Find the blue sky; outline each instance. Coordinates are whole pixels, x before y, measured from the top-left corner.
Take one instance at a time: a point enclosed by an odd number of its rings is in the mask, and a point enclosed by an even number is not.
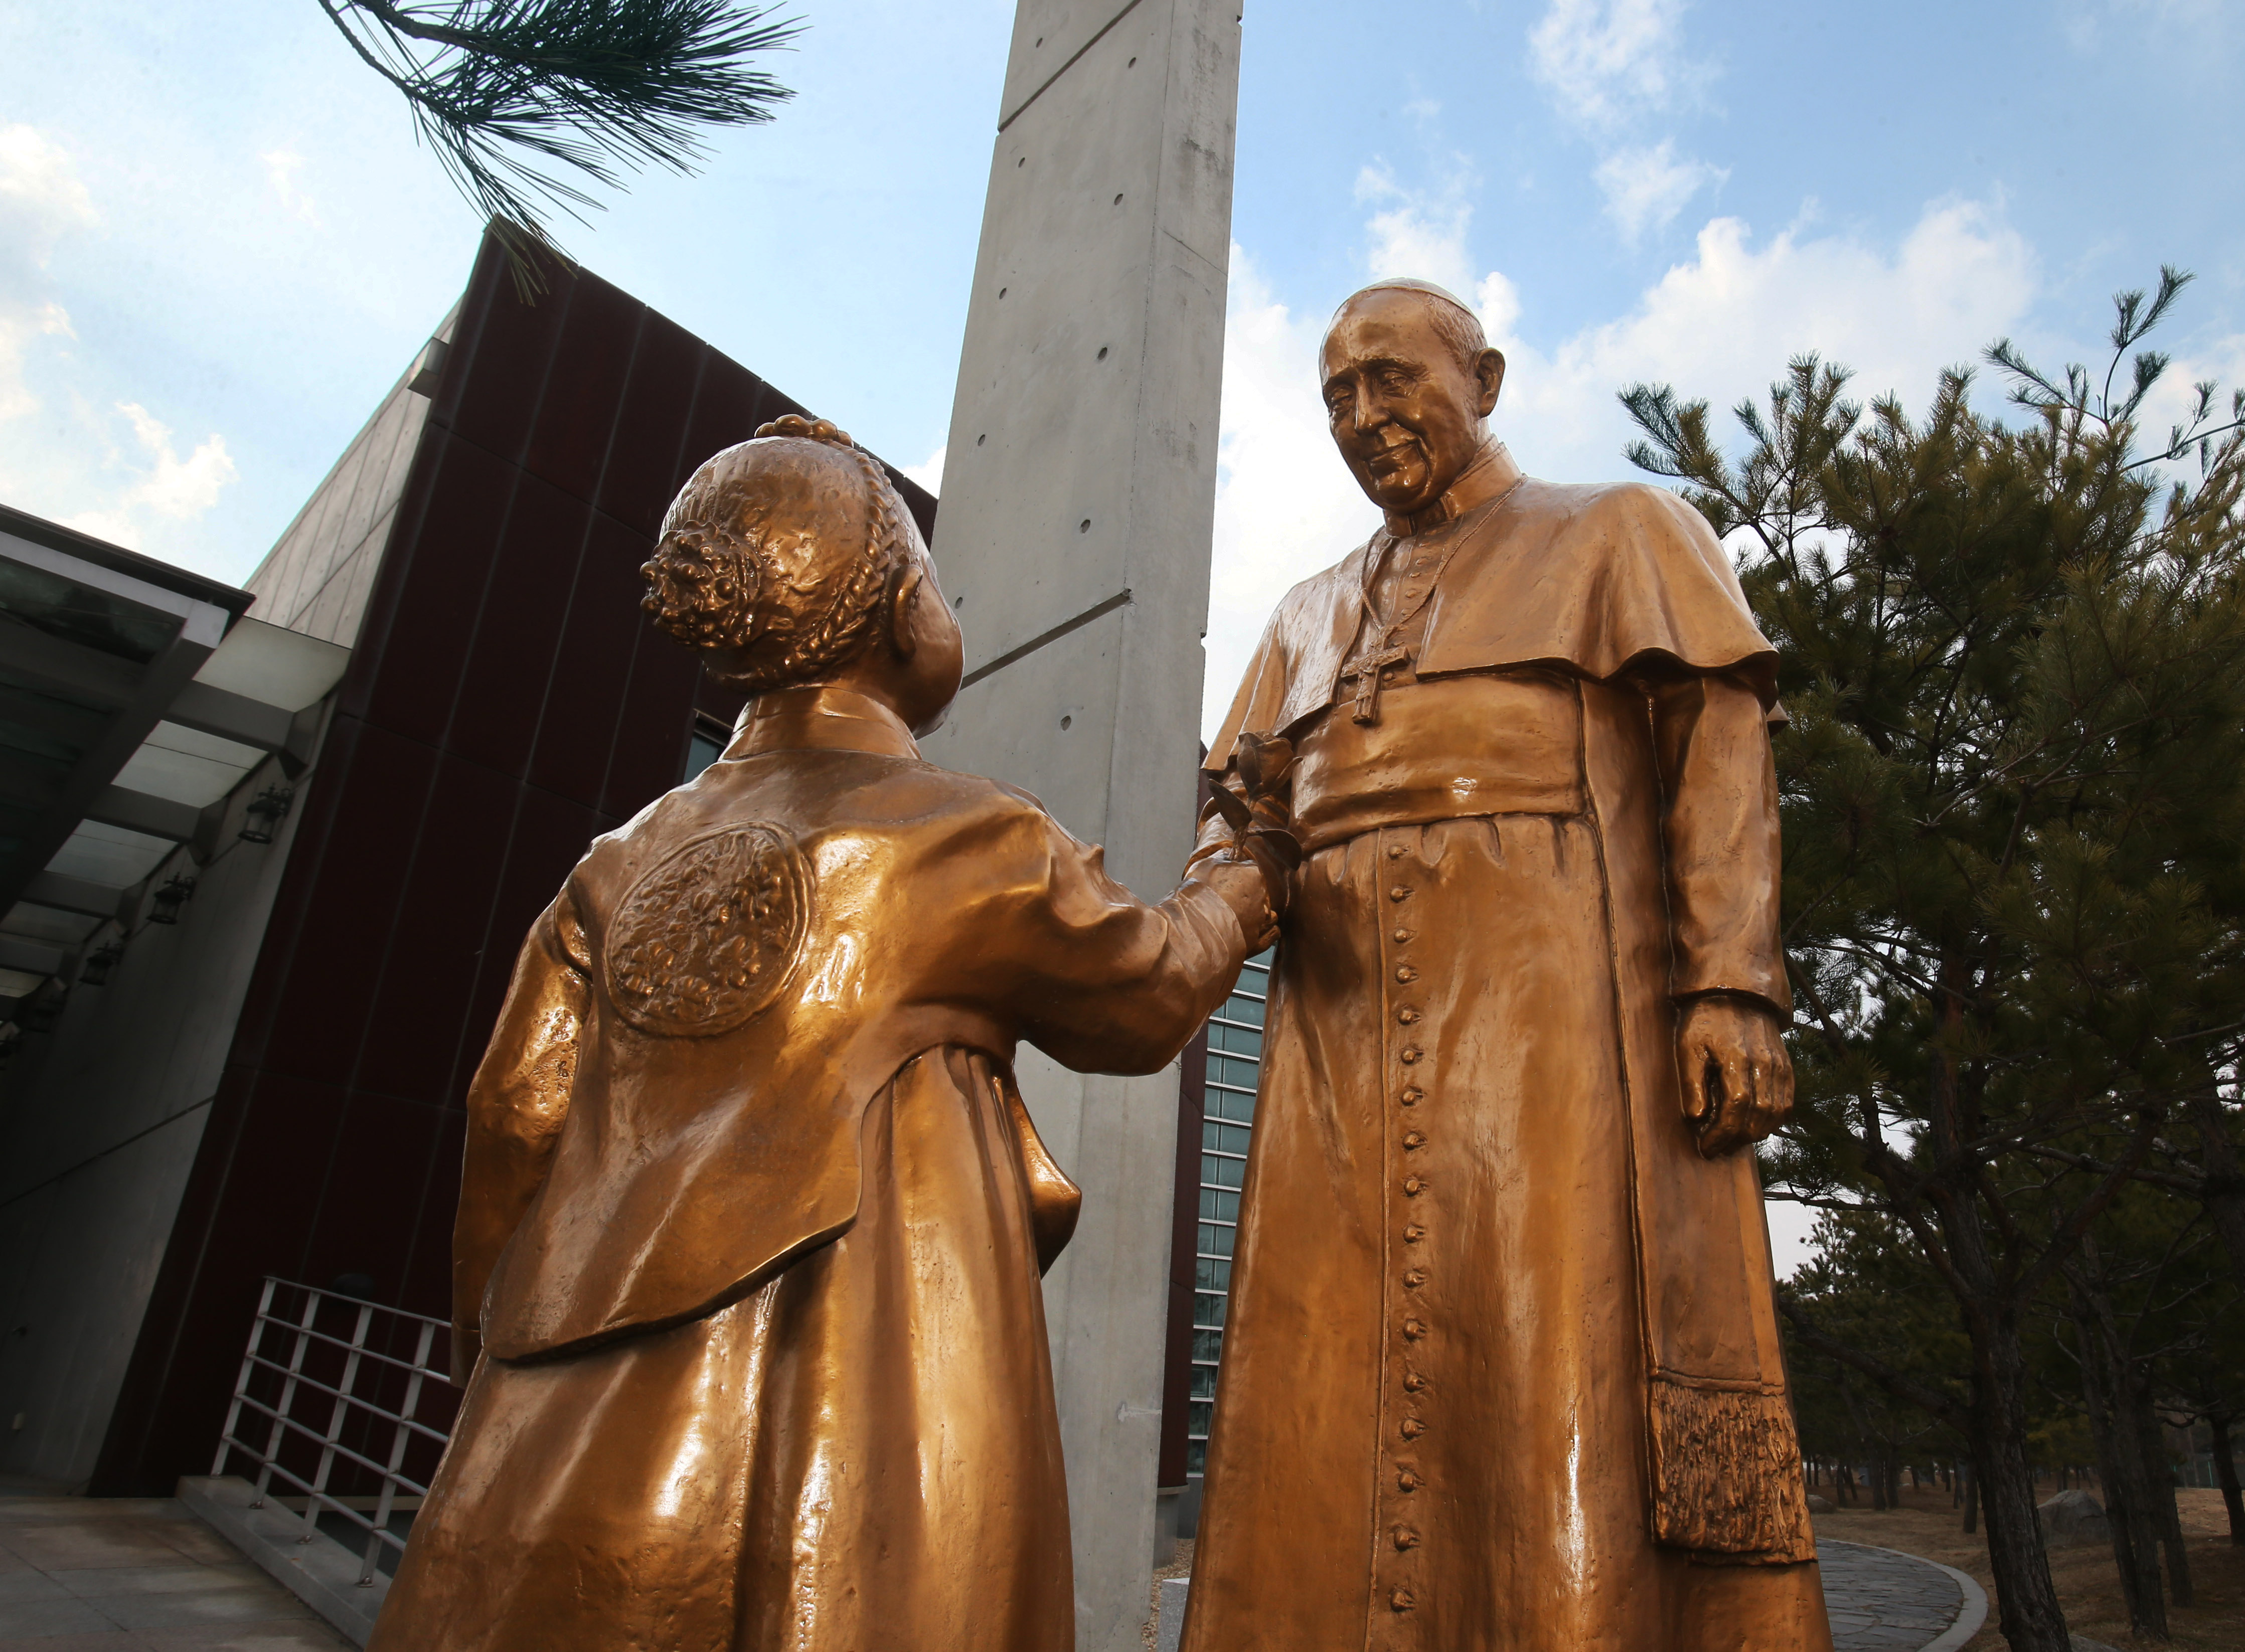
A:
[[[2245,379],[2245,151],[2236,141],[2245,13],[2233,0],[1896,0],[1879,7],[1793,0],[1246,1],[1231,300],[1209,653],[1211,710],[1220,707],[1276,596],[1360,538],[1371,520],[1325,438],[1311,369],[1319,325],[1348,290],[1379,274],[1431,276],[1475,301],[1512,363],[1498,425],[1531,471],[1570,481],[1627,476],[1616,389],[1650,378],[1727,405],[1815,349],[1921,404],[1936,371],[2009,333],[2050,362],[2092,354],[2109,320],[2109,294],[2175,261],[2201,277],[2164,342],[2182,358],[2174,378]],[[478,226],[412,135],[402,102],[354,59],[312,0],[152,7],[143,0],[17,0],[0,12],[0,499],[229,579],[247,576],[453,300],[472,258]],[[938,480],[1012,9],[1004,1],[803,3],[812,28],[776,66],[800,94],[773,126],[722,135],[698,179],[650,175],[563,241],[587,263],[893,457]]]
[[[1726,402],[1767,381],[1794,350],[1820,348],[1917,400],[1937,368],[2010,331],[2052,360],[2093,347],[2112,292],[2173,260],[2201,274],[2170,345],[2230,383],[2245,352],[2245,154],[2234,141],[2245,17],[2221,0],[2083,0],[1859,7],[1765,0],[1394,0],[1374,11],[1313,0],[1248,0],[1241,90],[1234,282],[1211,676],[1230,680],[1249,633],[1283,586],[1344,550],[1367,518],[1318,431],[1308,356],[1331,305],[1373,274],[1431,274],[1475,301],[1514,362],[1499,424],[1532,471],[1577,479],[1626,474],[1613,389],[1647,376]],[[450,302],[471,258],[477,226],[412,135],[401,102],[353,58],[311,0],[158,8],[128,0],[17,0],[0,29],[0,498],[227,578],[246,575]],[[806,0],[810,32],[777,66],[800,94],[774,126],[723,134],[699,179],[650,175],[564,240],[590,264],[900,461],[938,473],[1012,8],[1000,0],[829,6]]]

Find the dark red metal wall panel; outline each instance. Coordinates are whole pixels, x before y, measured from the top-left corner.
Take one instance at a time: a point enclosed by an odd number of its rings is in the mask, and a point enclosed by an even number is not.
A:
[[[378,1302],[445,1315],[465,1096],[526,930],[587,846],[679,780],[695,713],[731,720],[740,697],[701,681],[692,656],[653,632],[639,612],[640,575],[664,506],[700,460],[799,405],[636,301],[585,271],[556,269],[535,307],[519,301],[495,244],[487,239],[464,297],[451,349],[302,818],[233,1048],[92,1486],[100,1493],[167,1493],[181,1474],[207,1473],[264,1273],[323,1286],[347,1271],[372,1276]],[[933,497],[903,482],[907,505],[931,529]]]

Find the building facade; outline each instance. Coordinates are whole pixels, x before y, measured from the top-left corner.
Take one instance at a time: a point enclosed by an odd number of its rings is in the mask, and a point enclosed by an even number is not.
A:
[[[196,843],[164,839],[158,865],[118,868],[131,909],[37,951],[26,935],[9,956],[55,965],[33,990],[7,993],[18,1052],[0,1079],[0,1468],[115,1494],[167,1494],[181,1475],[207,1473],[264,1276],[322,1284],[357,1275],[381,1303],[445,1315],[465,1096],[522,936],[587,844],[678,782],[740,708],[639,613],[640,573],[668,499],[699,461],[800,404],[589,271],[556,268],[536,305],[518,299],[497,243],[486,239],[461,301],[236,599],[237,621],[331,649],[342,668],[307,708],[315,723],[275,842],[254,847],[234,835],[257,787],[233,786],[177,929],[150,932],[143,911]],[[56,928],[45,884],[14,900],[7,930]],[[92,956],[122,933],[126,944],[107,986],[84,979]],[[892,471],[924,532],[933,529],[933,498]]]

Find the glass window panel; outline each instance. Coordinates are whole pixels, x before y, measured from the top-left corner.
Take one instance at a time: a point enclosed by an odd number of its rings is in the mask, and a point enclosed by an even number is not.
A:
[[[1236,1222],[1238,1216],[1240,1195],[1235,1192],[1216,1189],[1206,1189],[1204,1197],[1212,1196],[1216,1206],[1211,1214],[1218,1220],[1228,1222]]]
[[[1200,1294],[1196,1297],[1194,1322],[1197,1326],[1222,1328],[1228,1298],[1221,1295],[1210,1294]]]
[[[1212,1023],[1210,1030],[1211,1048],[1259,1060],[1262,1050],[1262,1032],[1250,1028]]]
[[[1245,1155],[1248,1150],[1251,1136],[1251,1130],[1245,1126],[1224,1123],[1204,1126],[1217,1132],[1217,1140],[1205,1144],[1220,1151]]]
[[[1197,1258],[1197,1286],[1203,1290],[1228,1291],[1231,1263],[1208,1256]]]
[[[147,663],[169,643],[182,624],[178,617],[88,586],[50,571],[11,559],[0,562],[0,611],[51,636],[135,663]]]
[[[1189,1437],[1206,1438],[1212,1424],[1213,1403],[1205,1401],[1190,1401],[1188,1411],[1188,1421]]]
[[[1230,1258],[1234,1253],[1236,1229],[1231,1227],[1203,1224],[1200,1255]]]
[[[1251,1123],[1253,1116],[1254,1100],[1253,1096],[1233,1092],[1211,1089],[1208,1092],[1205,1101],[1205,1112],[1211,1116]]]
[[[1192,1367],[1190,1374],[1190,1397],[1198,1399],[1212,1399],[1215,1396],[1217,1372],[1213,1366],[1199,1365]]]
[[[1201,1178],[1204,1183],[1235,1188],[1244,1185],[1244,1161],[1204,1155]]]
[[[1217,1083],[1233,1086],[1251,1091],[1257,1087],[1258,1063],[1253,1060],[1212,1053],[1210,1059],[1209,1080]]]
[[[1262,1000],[1235,993],[1226,1003],[1219,1013],[1227,1020],[1251,1024],[1258,1027],[1265,1025],[1265,1006]]]
[[[1188,1476],[1199,1476],[1204,1474],[1206,1447],[1204,1441],[1188,1439]]]
[[[1222,1344],[1222,1332],[1220,1329],[1196,1329],[1193,1333],[1192,1357],[1196,1362],[1214,1364],[1219,1360]]]
[[[698,775],[719,757],[723,748],[723,743],[697,726],[691,734],[682,781],[689,781]]]

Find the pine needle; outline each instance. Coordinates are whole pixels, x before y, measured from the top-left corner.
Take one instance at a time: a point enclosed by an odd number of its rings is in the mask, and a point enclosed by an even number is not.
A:
[[[654,164],[688,175],[707,158],[700,127],[764,124],[793,92],[747,60],[789,46],[804,26],[798,18],[772,19],[773,6],[743,5],[739,0],[452,0],[448,3],[390,3],[388,0],[318,0],[361,58],[406,97],[418,130],[460,190],[505,243],[518,291],[528,301],[546,288],[537,254],[558,251],[545,224],[547,211],[559,210],[579,220],[600,205],[571,174],[603,187],[622,187],[625,173]]]

